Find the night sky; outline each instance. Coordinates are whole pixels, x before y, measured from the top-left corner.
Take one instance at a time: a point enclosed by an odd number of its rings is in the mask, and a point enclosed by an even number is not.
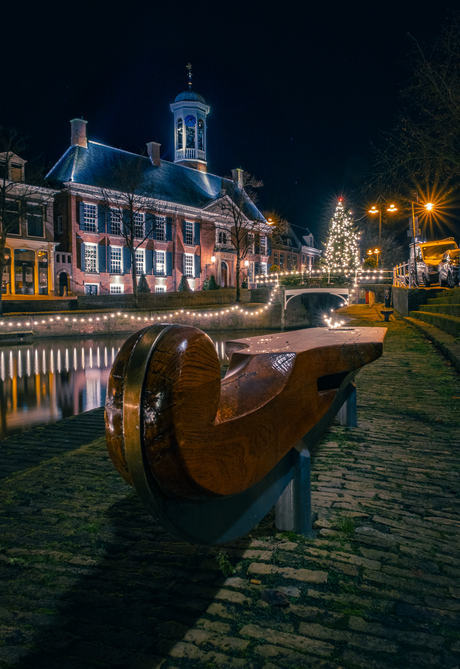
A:
[[[3,56],[0,126],[14,126],[30,136],[28,158],[40,153],[52,166],[70,145],[70,119],[80,116],[88,121],[88,138],[133,152],[143,151],[147,141],[160,141],[162,159],[173,160],[173,127],[169,105],[187,86],[186,63],[193,64],[193,89],[202,94],[211,108],[208,123],[208,171],[225,176],[235,167],[242,167],[264,181],[259,204],[261,209],[274,209],[297,226],[308,227],[320,237],[339,195],[354,197],[356,208],[365,207],[356,197],[372,155],[371,142],[378,142],[380,132],[391,127],[399,105],[397,94],[407,77],[408,32],[424,42],[437,35],[451,5],[440,0],[423,13],[420,3],[298,3],[279,3],[271,10],[268,3],[216,3],[198,2],[148,3],[104,2],[12,3],[1,11],[0,34]]]

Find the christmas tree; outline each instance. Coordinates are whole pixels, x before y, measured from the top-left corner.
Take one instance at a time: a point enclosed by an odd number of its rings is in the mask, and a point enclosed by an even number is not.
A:
[[[350,211],[345,211],[342,198],[340,198],[333,216],[330,221],[327,236],[325,256],[326,262],[328,266],[331,270],[354,269],[360,265],[359,256],[359,236],[358,231],[354,224],[352,216]]]

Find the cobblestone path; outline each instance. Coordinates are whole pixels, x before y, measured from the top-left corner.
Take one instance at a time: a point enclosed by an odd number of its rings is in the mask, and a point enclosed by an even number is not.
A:
[[[261,669],[313,667],[323,669],[455,668],[460,666],[460,491],[459,434],[460,377],[419,333],[401,321],[390,322],[384,357],[358,375],[358,429],[332,427],[316,452],[313,465],[315,536],[307,539],[290,533],[276,533],[271,513],[250,536],[224,547],[226,552],[194,546],[170,537],[145,513],[136,496],[111,467],[101,439],[41,463],[0,483],[2,538],[0,552],[0,667],[79,669],[93,667],[147,669],[243,667]]]

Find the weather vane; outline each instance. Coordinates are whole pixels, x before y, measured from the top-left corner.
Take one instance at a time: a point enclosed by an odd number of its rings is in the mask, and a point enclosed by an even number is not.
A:
[[[186,67],[188,71],[188,75],[189,83],[188,81],[189,90],[191,90],[192,84],[192,75],[193,77],[191,70],[192,66],[189,62]]]

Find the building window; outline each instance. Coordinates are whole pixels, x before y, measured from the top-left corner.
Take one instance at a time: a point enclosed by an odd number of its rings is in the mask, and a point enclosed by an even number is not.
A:
[[[187,221],[185,221],[185,236],[184,243],[187,245],[194,245],[194,226],[193,222]]]
[[[84,203],[84,232],[97,232],[97,205]]]
[[[122,294],[124,291],[124,286],[120,284],[111,284],[110,287],[110,294]]]
[[[177,126],[176,124],[177,130],[177,149],[179,150],[183,148],[183,122],[181,117],[177,121]]]
[[[201,118],[198,121],[198,150],[203,151],[204,151],[204,122]]]
[[[111,246],[110,261],[110,273],[115,274],[122,274],[122,247]]]
[[[67,263],[71,263],[71,257],[69,254],[67,257]]]
[[[122,219],[121,212],[117,210],[111,209],[110,212],[110,234],[116,236],[120,236],[122,233]]]
[[[63,232],[63,217],[64,216],[60,215],[58,216],[57,217],[57,232],[60,236]]]
[[[254,241],[255,241],[253,232],[248,232],[247,236],[248,250],[249,252],[253,254],[254,252]]]
[[[190,277],[194,277],[194,254],[184,254],[184,272],[185,276]]]
[[[260,265],[260,274],[266,276],[267,274],[267,263],[265,262],[261,262]]]
[[[27,212],[26,216],[27,220],[27,224],[28,236],[40,237],[44,237],[44,231],[43,210],[42,206],[30,203],[28,203],[27,208]]]
[[[273,256],[274,258],[274,265],[278,265],[278,253],[275,252]]]
[[[85,252],[85,272],[92,272],[96,273],[98,271],[97,266],[97,244],[84,244]]]
[[[136,212],[134,215],[134,237],[138,239],[144,239],[144,225],[145,217],[144,213],[140,212]]]
[[[97,295],[98,293],[98,284],[85,284],[85,294],[93,295]]]
[[[254,280],[254,262],[249,262],[248,269],[248,281],[252,283]]]
[[[165,251],[155,251],[155,273],[164,275],[166,274],[165,265]]]
[[[267,237],[263,235],[261,235],[260,238],[260,254],[263,255],[267,255]]]
[[[136,273],[139,275],[145,273],[145,253],[144,249],[136,249],[135,253],[136,267]]]
[[[155,293],[166,293],[166,286],[162,285],[156,285],[155,288]]]
[[[280,261],[279,263],[280,269],[284,269],[284,254],[282,253],[280,253]]]
[[[166,222],[165,217],[156,217],[155,222],[155,239],[158,241],[165,241],[166,239]]]
[[[223,245],[227,245],[227,233],[224,231],[219,231],[218,236],[218,243]]]
[[[4,222],[7,235],[20,235],[20,229],[19,206],[18,202],[8,201],[10,202],[6,202],[4,214]]]

